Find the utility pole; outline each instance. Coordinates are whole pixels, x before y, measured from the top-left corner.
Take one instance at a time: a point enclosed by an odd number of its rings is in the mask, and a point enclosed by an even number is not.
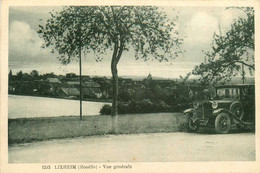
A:
[[[80,120],[82,120],[82,47],[81,32],[81,25],[77,26],[79,27],[78,29],[78,33],[80,37],[79,40],[79,48],[78,46],[79,52],[79,72],[80,88]]]
[[[79,68],[80,82],[80,120],[82,120],[82,69],[81,54],[81,45],[79,48]]]

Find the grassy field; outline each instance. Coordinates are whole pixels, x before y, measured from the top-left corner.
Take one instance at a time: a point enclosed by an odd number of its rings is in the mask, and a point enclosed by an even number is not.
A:
[[[110,133],[111,121],[111,116],[87,116],[83,117],[83,121],[79,121],[79,117],[70,116],[72,117],[64,117],[42,118],[33,118],[11,119],[8,120],[8,141],[9,145],[16,143],[24,143],[28,142],[45,140],[78,137],[82,136],[103,135]],[[130,134],[147,133],[170,132],[182,131],[186,128],[184,126],[186,119],[184,115],[180,113],[154,113],[150,114],[139,114],[119,115],[118,122],[118,134]]]

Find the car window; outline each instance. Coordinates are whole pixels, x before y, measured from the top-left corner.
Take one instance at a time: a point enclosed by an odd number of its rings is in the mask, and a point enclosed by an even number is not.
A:
[[[244,96],[248,95],[248,88],[242,88],[241,90],[242,92],[243,97]]]
[[[217,89],[217,93],[215,94],[217,94],[217,98],[222,99],[239,99],[240,95],[240,91],[239,88],[219,88],[221,89]]]

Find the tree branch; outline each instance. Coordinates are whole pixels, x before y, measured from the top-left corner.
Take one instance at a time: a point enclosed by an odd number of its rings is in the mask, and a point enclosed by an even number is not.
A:
[[[255,70],[255,66],[253,65],[248,64],[242,61],[237,61],[237,62],[242,64],[254,70]]]
[[[105,22],[105,19],[106,15],[104,10],[98,6],[98,10],[99,9],[101,13],[100,14],[104,17],[102,18],[101,19],[104,24],[107,30],[108,29],[109,30],[110,29],[114,30],[110,25]],[[116,36],[114,35],[113,32],[108,32],[108,34],[112,37]],[[107,19],[109,18],[108,16]]]

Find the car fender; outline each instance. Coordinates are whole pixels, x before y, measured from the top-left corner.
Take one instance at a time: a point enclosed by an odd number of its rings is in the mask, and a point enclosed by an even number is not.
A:
[[[187,109],[182,113],[186,114],[192,112],[193,112],[194,109],[192,108],[188,108],[190,109]]]
[[[217,115],[222,112],[224,112],[228,114],[232,114],[232,112],[228,110],[223,108],[218,108],[220,109],[217,109],[213,111],[213,115]]]
[[[238,104],[242,106],[242,103],[239,101],[234,101],[230,106],[230,111],[231,109],[233,106],[233,105]]]
[[[218,114],[222,113],[223,112],[227,114],[230,118],[231,119],[231,123],[234,123],[234,116],[232,112],[228,110],[223,108],[220,108],[215,110],[214,109],[213,114],[215,117],[216,118]]]

